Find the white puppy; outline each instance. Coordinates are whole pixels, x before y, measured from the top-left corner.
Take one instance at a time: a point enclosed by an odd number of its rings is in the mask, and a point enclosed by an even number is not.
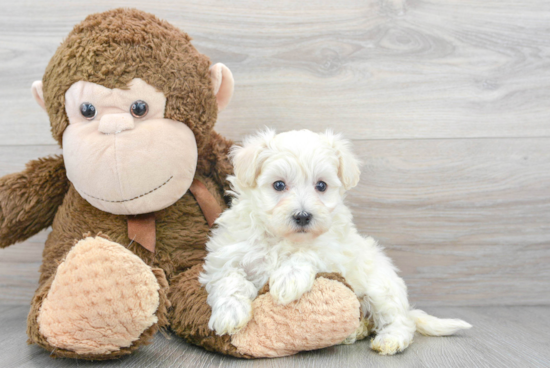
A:
[[[206,288],[212,312],[209,327],[219,334],[233,334],[246,325],[252,314],[251,303],[265,283],[269,281],[270,295],[280,304],[292,303],[311,289],[317,272],[338,272],[345,278],[361,301],[362,311],[373,320],[376,336],[371,342],[371,348],[383,354],[394,354],[407,348],[412,341],[415,330],[427,335],[450,335],[460,329],[471,328],[469,324],[460,320],[438,319],[419,310],[411,310],[408,303],[406,284],[396,273],[396,269],[373,238],[360,236],[352,221],[352,213],[343,203],[345,192],[358,184],[360,174],[358,162],[350,150],[349,142],[330,132],[318,134],[305,130],[275,134],[271,129],[245,139],[243,147],[234,147],[232,153],[235,176],[229,178],[232,185],[234,198],[231,208],[225,211],[217,221],[218,226],[207,245],[209,251],[200,281]]]

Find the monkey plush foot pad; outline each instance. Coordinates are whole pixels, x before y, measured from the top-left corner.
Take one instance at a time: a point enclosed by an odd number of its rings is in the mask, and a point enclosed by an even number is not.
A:
[[[355,294],[346,286],[338,281],[320,277],[315,282],[311,291],[303,295],[299,300],[283,306],[275,303],[269,293],[262,294],[254,300],[253,305],[254,314],[252,319],[244,329],[232,336],[232,343],[240,353],[256,357],[276,357],[290,355],[306,350],[312,350],[339,344],[358,329],[360,322],[360,304]]]
[[[40,332],[51,346],[85,355],[108,354],[129,346],[141,336],[143,332],[156,323],[158,319],[156,314],[160,301],[159,293],[160,285],[154,272],[138,257],[121,245],[100,237],[89,237],[77,243],[71,250],[64,261],[58,266],[57,273],[37,318]]]

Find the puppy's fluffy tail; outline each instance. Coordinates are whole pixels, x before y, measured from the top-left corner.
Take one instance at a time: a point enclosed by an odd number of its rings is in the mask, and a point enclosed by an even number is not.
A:
[[[416,309],[409,312],[411,317],[415,322],[417,330],[421,334],[429,336],[446,336],[451,335],[462,329],[468,329],[473,326],[468,323],[459,319],[442,319],[432,316],[421,310]]]

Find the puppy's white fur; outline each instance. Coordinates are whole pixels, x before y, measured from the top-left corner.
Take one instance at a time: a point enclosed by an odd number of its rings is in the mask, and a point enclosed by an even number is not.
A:
[[[244,140],[243,147],[235,147],[232,152],[235,175],[229,178],[232,185],[234,198],[231,208],[224,212],[217,221],[218,226],[207,245],[209,251],[200,281],[208,292],[208,303],[213,308],[209,326],[219,334],[233,334],[246,325],[252,314],[251,303],[264,283],[269,282],[271,296],[280,304],[286,304],[298,299],[312,288],[316,272],[338,272],[342,274],[360,299],[363,313],[371,315],[377,336],[371,341],[371,347],[383,354],[393,354],[404,350],[412,341],[415,330],[428,335],[450,335],[460,329],[471,328],[469,324],[460,320],[442,320],[418,310],[410,310],[406,286],[390,260],[373,238],[360,236],[353,223],[351,211],[343,204],[345,192],[358,184],[360,173],[357,160],[351,152],[349,142],[330,132],[318,134],[305,130],[276,134],[270,129]],[[313,217],[306,227],[300,227],[292,217],[299,212],[309,212]],[[282,181],[287,185],[284,191],[274,190],[273,183],[277,181]],[[320,180],[328,184],[325,192],[320,191],[315,186]]]

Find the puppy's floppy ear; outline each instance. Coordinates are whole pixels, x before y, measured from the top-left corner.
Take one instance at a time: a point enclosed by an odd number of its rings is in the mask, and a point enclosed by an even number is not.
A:
[[[254,187],[256,184],[256,179],[260,173],[262,165],[268,155],[262,154],[275,135],[275,131],[271,129],[267,129],[255,135],[247,137],[244,140],[242,146],[233,146],[230,154],[234,167],[234,174],[239,184],[243,187]]]
[[[358,184],[360,177],[360,171],[359,167],[360,163],[351,150],[351,142],[343,138],[339,134],[335,135],[332,131],[328,130],[325,134],[328,140],[337,152],[339,160],[338,176],[345,189],[348,190],[354,187]]]

